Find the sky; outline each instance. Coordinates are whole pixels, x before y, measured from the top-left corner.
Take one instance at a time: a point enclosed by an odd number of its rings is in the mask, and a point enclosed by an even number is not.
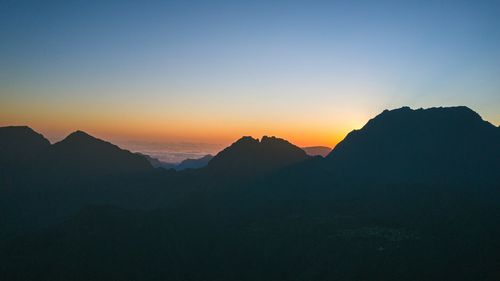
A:
[[[500,123],[500,1],[157,1],[40,1],[0,0],[0,125],[28,125],[55,141],[78,129],[128,147],[139,147],[143,150],[167,146],[173,152],[195,151],[201,153],[217,150],[245,135],[276,135],[301,146],[319,145],[334,146],[351,130],[359,128],[382,110],[409,106],[413,108],[441,106],[467,105],[496,126]]]

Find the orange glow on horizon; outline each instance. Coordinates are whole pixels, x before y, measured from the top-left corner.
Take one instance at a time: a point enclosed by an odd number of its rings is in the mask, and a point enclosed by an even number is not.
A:
[[[275,124],[269,124],[265,126],[258,124],[244,124],[240,126],[233,124],[221,124],[204,122],[198,125],[194,122],[182,121],[171,122],[163,121],[154,122],[143,120],[92,120],[88,119],[82,120],[71,118],[64,118],[65,122],[57,122],[52,118],[32,118],[28,116],[2,116],[0,126],[21,125],[27,125],[42,134],[52,142],[56,142],[61,140],[73,131],[82,130],[94,136],[108,141],[119,140],[135,140],[157,142],[195,142],[228,145],[243,136],[251,136],[255,138],[260,138],[265,135],[283,138],[298,146],[324,146],[333,147],[344,138],[346,134],[354,128],[334,128],[328,127],[324,128],[301,126],[282,126]]]
[[[116,140],[131,140],[157,142],[187,142],[228,145],[243,136],[249,136],[260,138],[265,135],[283,138],[300,147],[311,146],[324,146],[333,147],[344,138],[347,133],[362,126],[368,118],[361,115],[350,115],[343,112],[336,114],[343,118],[335,118],[335,115],[330,118],[311,116],[301,116],[296,114],[291,118],[261,115],[249,116],[238,116],[227,113],[211,114],[211,112],[201,112],[194,117],[189,116],[169,115],[157,110],[137,110],[133,111],[127,108],[103,110],[99,108],[87,108],[83,106],[72,111],[65,110],[66,106],[54,105],[47,107],[41,107],[34,104],[7,104],[0,113],[0,126],[17,125],[26,125],[41,133],[52,142],[59,141],[72,132],[78,130],[84,131],[96,137],[112,142]]]

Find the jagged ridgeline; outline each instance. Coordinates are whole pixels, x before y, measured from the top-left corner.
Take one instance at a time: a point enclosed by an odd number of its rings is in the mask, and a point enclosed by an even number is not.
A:
[[[405,108],[383,111],[360,129],[351,132],[325,157],[308,155],[325,155],[325,148],[302,149],[282,139],[274,137],[243,137],[213,157],[203,160],[198,166],[180,171],[151,164],[152,160],[81,132],[75,132],[59,143],[51,144],[41,135],[26,127],[0,127],[0,239],[0,279],[8,280],[500,280],[500,128],[491,124],[467,107],[416,109]]]

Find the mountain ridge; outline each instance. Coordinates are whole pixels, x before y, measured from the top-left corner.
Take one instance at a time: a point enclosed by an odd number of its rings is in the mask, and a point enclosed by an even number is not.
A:
[[[479,114],[467,107],[442,107],[414,110],[408,107],[404,107],[393,110],[386,110],[368,121],[361,129],[350,132],[331,152],[326,159],[335,164],[337,168],[351,171],[361,170],[367,172],[365,176],[376,177],[380,176],[398,178],[413,178],[425,175],[435,175],[463,177],[469,175],[494,173],[498,168],[498,163],[493,159],[500,160],[500,133],[495,126],[481,118]]]
[[[23,175],[11,183],[14,187],[3,192],[0,201],[3,216],[0,222],[0,275],[9,280],[73,280],[76,275],[82,280],[134,280],[138,276],[143,280],[353,280],[498,280],[500,209],[498,128],[483,122],[465,108],[426,110],[401,109],[384,111],[361,128],[350,133],[327,157],[308,157],[303,150],[281,139],[243,137],[216,156],[219,165],[181,172],[159,169],[133,177],[122,171],[114,177],[89,181],[75,177],[54,183],[53,178],[33,178]],[[76,136],[91,143],[103,144],[84,135]],[[23,184],[30,188],[16,193]],[[84,170],[78,170],[85,176],[93,175]],[[269,148],[278,153],[267,153]]]

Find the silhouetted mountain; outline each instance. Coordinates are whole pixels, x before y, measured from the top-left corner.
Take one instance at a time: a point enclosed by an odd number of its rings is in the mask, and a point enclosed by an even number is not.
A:
[[[215,156],[210,155],[206,155],[201,158],[197,159],[187,159],[175,166],[175,169],[181,171],[179,170],[194,169],[198,169],[207,166],[209,162]]]
[[[466,107],[433,108],[412,110],[408,107],[393,110],[386,110],[368,122],[362,129],[351,131],[344,140],[340,142],[327,157],[340,170],[353,177],[391,179],[409,181],[414,181],[435,178],[433,179],[453,178],[458,179],[475,178],[500,174],[500,132],[495,126],[483,120],[477,113]]]
[[[93,137],[82,131],[76,131],[68,136],[63,140],[52,145],[43,159],[52,171],[60,173],[68,173],[77,174],[83,176],[114,174],[123,173],[133,173],[146,171],[153,168],[151,164],[147,161],[145,157],[132,153],[108,142]]]
[[[1,193],[0,199],[0,256],[0,276],[6,280],[325,280],[380,280],[395,281],[446,280],[463,281],[480,280],[499,281],[500,239],[499,130],[465,107],[412,110],[408,108],[386,111],[368,122],[362,129],[350,133],[327,158],[306,156],[303,150],[281,139],[265,137],[260,141],[247,136],[239,140],[213,158],[206,168],[177,172],[159,169],[133,177],[121,172],[114,177],[92,181],[76,180],[58,182],[73,188],[50,190],[50,183],[22,177],[14,185],[35,186],[22,193]],[[44,220],[62,214],[67,215],[40,231],[22,227],[24,234],[12,239],[4,230],[16,224]],[[120,206],[90,206],[82,208],[85,203]],[[80,156],[77,163],[87,163]]]
[[[326,157],[332,150],[331,148],[323,146],[312,146],[310,147],[302,147],[303,150],[310,156],[319,156]]]
[[[269,171],[287,166],[304,160],[308,158],[307,154],[301,149],[285,140],[278,138],[265,136],[260,140],[247,136],[240,139],[216,155],[208,164],[208,170],[229,173],[247,173],[252,174],[258,172],[262,172]]]
[[[8,127],[0,127],[0,165],[4,168],[11,165],[20,166],[18,165],[25,166],[36,157],[50,146],[50,142],[40,134],[34,131],[30,128],[26,126],[10,126]]]

